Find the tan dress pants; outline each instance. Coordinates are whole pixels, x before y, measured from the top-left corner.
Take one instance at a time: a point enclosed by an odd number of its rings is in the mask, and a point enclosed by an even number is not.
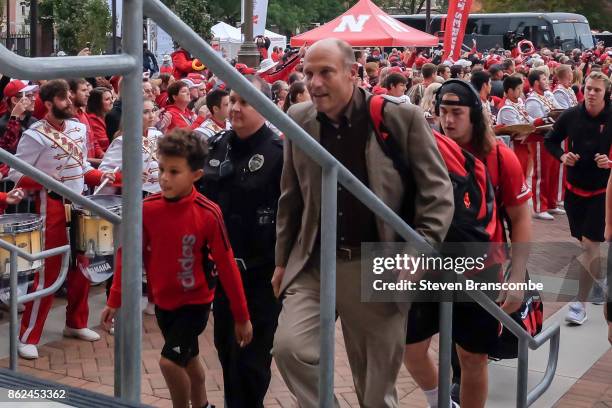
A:
[[[395,383],[402,364],[405,342],[407,315],[394,303],[362,303],[360,299],[361,294],[360,259],[349,261],[337,261],[337,274],[336,309],[341,321],[344,340],[357,396],[361,407],[375,408],[398,407],[398,400]],[[286,290],[272,352],[282,377],[302,408],[318,407],[319,396],[318,389],[320,341],[320,274],[318,256],[297,277]]]

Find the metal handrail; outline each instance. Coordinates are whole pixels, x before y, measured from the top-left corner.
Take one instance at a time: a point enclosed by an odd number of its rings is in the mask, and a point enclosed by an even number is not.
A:
[[[321,348],[319,373],[320,407],[333,407],[334,321],[330,316],[335,316],[335,265],[336,242],[335,238],[336,218],[336,186],[338,182],[391,227],[405,240],[423,253],[430,253],[434,251],[428,243],[389,208],[367,187],[362,183],[325,149],[267,98],[220,56],[201,38],[159,0],[144,0],[144,12],[175,40],[202,61],[206,61],[208,67],[252,106],[257,106],[259,113],[269,120],[306,154],[322,167],[321,234]],[[448,355],[440,366],[440,384],[449,381],[444,377],[450,370],[450,347],[448,347]],[[440,387],[440,407],[450,404],[450,395],[448,387]],[[451,322],[452,308],[442,306],[440,319]],[[494,315],[500,311],[509,318],[496,304],[487,304],[484,308]],[[440,326],[440,337],[449,332],[447,327]],[[519,371],[519,376],[526,375]]]
[[[18,355],[17,339],[18,337],[18,304],[22,304],[43,297],[50,295],[57,291],[66,279],[68,269],[70,250],[70,245],[66,245],[37,253],[33,254],[24,251],[18,247],[0,239],[0,247],[10,252],[10,299],[9,303],[10,307],[10,349],[9,368],[14,371],[17,369]],[[60,272],[53,284],[46,288],[41,289],[19,296],[17,292],[18,278],[18,263],[17,258],[20,257],[31,262],[58,255],[62,255],[62,260]],[[44,268],[37,273],[44,275]]]
[[[551,384],[556,370],[558,360],[560,341],[560,323],[556,322],[546,328],[540,333],[533,337],[527,332],[514,320],[496,304],[481,291],[468,291],[467,294],[494,317],[497,319],[517,337],[518,341],[518,349],[517,394],[517,407],[524,408],[529,406],[546,391]],[[535,350],[537,349],[550,339],[550,346],[547,366],[543,378],[529,393],[527,380],[528,378],[528,348]],[[465,278],[461,275],[457,281],[465,283]]]
[[[23,78],[35,80],[58,78],[83,77],[95,77],[102,74],[113,75],[123,75],[133,70],[137,63],[135,58],[126,54],[113,55],[91,56],[42,57],[32,58],[20,56],[10,51],[3,46],[0,49],[0,58],[3,73],[14,78]],[[109,68],[101,71],[102,66]],[[31,62],[36,60],[36,65]],[[78,67],[78,72],[73,68]]]
[[[142,148],[138,138],[126,138],[123,145],[122,215],[131,221],[131,228],[121,228],[121,239],[123,243],[122,306],[116,324],[115,346],[121,358],[115,361],[116,378],[121,380],[115,383],[115,393],[131,402],[140,402],[140,370],[142,317],[140,311],[142,272],[142,178]],[[124,76],[121,85],[123,129],[126,134],[142,134],[142,122],[140,118],[142,111],[142,38],[143,0],[124,0],[122,18],[123,34],[123,54],[107,56],[32,58],[19,57],[0,45],[0,72],[22,79],[41,79],[87,77],[119,74]],[[0,148],[0,160],[43,185],[47,189],[52,190],[115,224],[120,224],[121,218],[69,189],[47,175]]]

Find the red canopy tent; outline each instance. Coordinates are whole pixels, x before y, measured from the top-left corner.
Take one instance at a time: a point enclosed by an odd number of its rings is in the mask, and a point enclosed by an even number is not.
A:
[[[291,46],[309,45],[321,39],[333,37],[341,39],[356,47],[363,46],[383,46],[388,47],[401,46],[437,46],[439,41],[437,37],[420,31],[404,24],[386,14],[370,0],[361,0],[343,14],[330,22],[314,29],[291,38],[290,42]]]

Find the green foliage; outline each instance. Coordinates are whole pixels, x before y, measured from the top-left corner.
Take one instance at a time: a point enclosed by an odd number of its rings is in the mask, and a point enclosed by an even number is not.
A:
[[[111,29],[111,17],[107,2],[103,0],[83,0],[79,1],[69,0],[42,0],[39,5],[40,21],[52,19],[56,30],[60,49],[70,55],[76,55],[81,49],[85,47],[87,42],[91,43],[92,54],[98,54],[106,49],[107,34]]]
[[[212,19],[209,13],[207,0],[161,0],[167,6],[183,21],[205,40],[209,40],[211,36]],[[238,1],[238,14],[240,6]],[[219,3],[224,3],[223,1]]]
[[[240,22],[241,16],[241,2],[238,0],[216,0],[208,5],[213,25],[220,21],[224,22],[233,26]]]
[[[589,21],[591,29],[612,29],[610,18],[612,14],[612,0],[483,0],[483,8],[485,12],[525,12],[529,11],[562,12],[576,13],[584,15]]]
[[[278,28],[278,32],[289,35],[307,31],[315,27],[315,23],[324,24],[337,17],[355,4],[357,0],[276,0],[269,0],[267,22],[268,27],[274,26]],[[209,5],[212,21],[223,21],[234,26],[240,20],[240,0],[217,0]],[[411,14],[422,12],[425,6],[425,0],[373,0],[382,9],[390,9],[399,14]]]

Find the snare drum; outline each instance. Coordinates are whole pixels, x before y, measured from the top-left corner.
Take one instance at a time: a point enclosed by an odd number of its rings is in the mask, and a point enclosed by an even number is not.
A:
[[[43,245],[42,228],[43,221],[41,216],[34,214],[21,213],[23,214],[10,214],[0,215],[0,239],[16,246],[25,252],[32,254],[40,253]],[[17,259],[18,281],[20,290],[25,293],[27,286],[34,278],[34,274],[40,270],[42,266],[42,260],[31,262],[19,257]],[[0,301],[4,303],[8,303],[8,293],[10,285],[10,252],[0,247]]]
[[[73,203],[74,216],[72,217],[73,225],[75,229],[75,241],[76,249],[84,253],[87,257],[92,258],[99,256],[114,255],[113,234],[114,227],[112,223],[92,213],[91,211]],[[98,195],[87,197],[91,200],[117,215],[121,215],[121,196],[113,195]]]
[[[22,250],[31,254],[35,254],[41,252],[42,248],[42,217],[35,214],[6,214],[0,216],[0,239],[16,246]],[[31,262],[19,257],[17,263],[17,268],[20,273],[27,272],[33,272],[41,268],[42,264],[42,260]],[[10,254],[7,250],[0,248],[0,273],[7,276],[10,272]]]

